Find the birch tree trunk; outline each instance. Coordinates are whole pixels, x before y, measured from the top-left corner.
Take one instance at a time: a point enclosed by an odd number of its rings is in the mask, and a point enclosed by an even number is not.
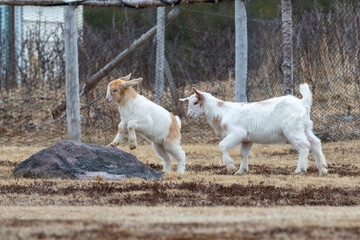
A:
[[[292,13],[291,0],[281,0],[282,20],[282,41],[283,59],[282,68],[284,76],[284,95],[293,95],[294,84],[293,83],[293,57],[292,40],[293,36],[292,21]]]
[[[235,29],[236,33],[235,44],[235,98],[236,102],[247,102],[247,69],[248,53],[247,30],[247,21],[246,10],[245,5],[243,0],[235,0]]]
[[[158,7],[157,10],[157,24],[156,45],[156,72],[155,83],[156,101],[155,101],[159,106],[163,95],[164,89],[164,68],[165,46],[165,8],[163,7]]]
[[[66,64],[65,68],[66,74],[66,103],[67,117],[68,139],[76,141],[81,143],[81,135],[80,112],[79,82],[78,69],[78,49],[77,38],[76,17],[75,10],[73,6],[65,6],[64,9],[64,17],[65,51],[65,56]]]
[[[22,83],[21,74],[21,70],[23,67],[23,54],[21,54],[22,50],[23,42],[23,7],[17,7],[19,6],[15,7],[15,39],[16,59],[16,77],[17,87],[21,89]]]

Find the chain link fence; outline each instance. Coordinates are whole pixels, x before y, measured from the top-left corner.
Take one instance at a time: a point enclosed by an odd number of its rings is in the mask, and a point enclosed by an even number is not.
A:
[[[50,112],[65,100],[65,77],[63,15],[63,7],[24,7],[0,6],[1,34],[1,75],[0,125],[1,143],[14,143],[29,144],[46,141],[54,142],[66,138],[66,118],[64,114],[52,120]],[[360,2],[353,0],[310,1],[297,0],[293,3],[294,55],[294,73],[295,95],[299,96],[298,91],[300,82],[308,82],[313,92],[312,117],[316,134],[324,141],[360,139]],[[184,143],[214,143],[220,140],[203,118],[190,121],[185,117],[186,107],[177,98],[192,95],[192,87],[208,92],[223,100],[234,101],[235,97],[234,81],[235,47],[234,2],[224,2],[215,4],[197,4],[177,6],[181,14],[166,26],[165,43],[165,85],[160,105],[182,117],[182,138]],[[85,7],[78,6],[77,10],[79,41],[79,71],[80,87],[96,73],[143,34],[156,25],[156,8],[145,9]],[[281,14],[280,1],[251,0],[246,2],[248,25],[248,100],[252,102],[283,95],[281,33]],[[154,102],[156,98],[155,78],[156,66],[156,36],[128,57],[96,85],[95,89],[81,98],[81,116],[83,142],[106,144],[111,142],[116,133],[120,117],[115,105],[104,102],[106,87],[109,81],[131,73],[136,77],[143,77],[144,81],[135,90]],[[166,14],[171,10],[170,6],[165,8]]]

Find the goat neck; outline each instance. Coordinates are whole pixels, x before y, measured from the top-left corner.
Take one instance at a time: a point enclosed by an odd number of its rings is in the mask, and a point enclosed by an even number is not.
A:
[[[218,118],[222,116],[225,108],[225,102],[219,99],[218,99],[210,94],[206,94],[204,104],[204,109],[205,115],[209,123],[212,123],[214,119]]]

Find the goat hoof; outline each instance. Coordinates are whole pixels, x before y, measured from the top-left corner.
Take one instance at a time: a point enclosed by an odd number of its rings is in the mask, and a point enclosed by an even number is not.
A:
[[[178,167],[177,172],[179,174],[183,175],[185,172],[185,167]]]
[[[129,144],[129,146],[130,150],[134,150],[137,146],[137,142],[135,140],[131,140]]]
[[[295,175],[299,175],[303,173],[306,173],[306,171],[302,172],[301,168],[300,170],[296,169],[294,172]]]
[[[325,175],[328,173],[328,170],[325,168],[321,169],[319,172],[320,176]]]
[[[111,143],[107,146],[111,147],[115,147],[120,144],[117,144],[119,143],[114,142]]]
[[[236,175],[244,175],[248,172],[247,171],[243,170],[238,170],[238,171],[233,174]]]
[[[236,170],[236,168],[234,164],[231,164],[227,166],[227,169],[228,173],[232,173],[231,174],[235,172]]]

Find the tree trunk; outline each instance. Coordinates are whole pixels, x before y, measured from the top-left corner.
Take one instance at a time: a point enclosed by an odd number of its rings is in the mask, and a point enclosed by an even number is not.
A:
[[[23,58],[22,54],[23,42],[23,7],[17,7],[19,6],[15,7],[15,52],[16,64],[13,66],[16,66],[16,80],[17,86],[19,89],[22,85],[22,79],[21,70],[23,67]]]
[[[284,95],[293,95],[294,84],[293,83],[293,58],[292,39],[293,35],[292,22],[292,15],[291,0],[281,0],[282,16],[282,37],[283,55],[283,59],[282,68],[284,76]]]
[[[235,0],[235,29],[236,33],[235,44],[235,98],[236,102],[247,102],[247,69],[248,53],[247,30],[247,21],[246,10],[245,5],[243,0]]]
[[[163,95],[164,89],[164,68],[165,46],[165,8],[163,7],[158,7],[157,10],[157,24],[156,45],[156,66],[155,83],[156,101],[155,101],[159,106]]]

